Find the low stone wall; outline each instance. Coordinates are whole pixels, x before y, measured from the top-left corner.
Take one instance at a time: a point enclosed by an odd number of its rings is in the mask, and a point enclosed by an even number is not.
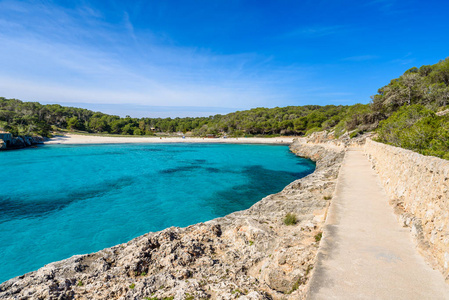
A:
[[[364,149],[381,179],[383,185],[404,227],[409,227],[418,244],[418,249],[428,258],[430,263],[441,271],[445,277],[446,281],[449,281],[449,161],[430,156],[426,156],[404,149],[380,143],[367,139]]]

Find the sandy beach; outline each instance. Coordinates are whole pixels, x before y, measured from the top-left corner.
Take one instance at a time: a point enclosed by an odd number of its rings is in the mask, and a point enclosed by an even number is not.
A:
[[[127,137],[119,136],[121,137],[103,136],[81,135],[68,134],[63,136],[57,136],[44,143],[47,144],[108,144],[131,143],[220,143],[243,144],[292,144],[294,137],[255,138],[210,138],[188,137],[183,138],[181,137]]]

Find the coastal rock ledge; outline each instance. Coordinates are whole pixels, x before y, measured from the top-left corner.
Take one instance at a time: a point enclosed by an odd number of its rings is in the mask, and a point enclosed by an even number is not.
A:
[[[302,299],[306,294],[308,278],[312,272],[327,210],[335,188],[336,180],[344,154],[344,146],[328,143],[316,143],[302,139],[294,142],[290,147],[291,151],[300,156],[316,160],[315,172],[288,185],[283,191],[266,197],[248,209],[206,222],[182,228],[172,227],[159,232],[149,233],[122,244],[90,254],[74,256],[65,260],[49,264],[38,270],[9,280],[0,285],[0,299],[210,299]],[[286,226],[283,221],[287,213],[296,214],[297,224]]]
[[[0,131],[0,150],[15,149],[19,149],[33,146],[39,144],[43,144],[47,139],[43,137],[39,136],[25,136],[13,137],[11,134]]]

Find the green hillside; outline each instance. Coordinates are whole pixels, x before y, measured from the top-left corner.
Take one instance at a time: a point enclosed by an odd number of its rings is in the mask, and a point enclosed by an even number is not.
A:
[[[446,110],[449,102],[449,57],[434,65],[426,65],[419,68],[414,67],[406,71],[401,77],[394,79],[387,85],[378,90],[378,94],[373,97],[371,108],[372,112],[389,118],[381,122],[377,130],[379,134],[378,140],[382,142],[412,150],[420,153],[449,159],[449,114],[435,113]]]
[[[336,106],[332,105],[322,106],[312,105],[269,108],[260,108],[207,117],[185,118],[124,118],[80,108],[66,107],[59,105],[42,105],[36,102],[23,102],[19,100],[0,98],[0,130],[8,131],[16,135],[40,135],[50,137],[53,130],[64,129],[93,133],[131,135],[153,135],[157,133],[190,132],[196,136],[204,136],[208,134],[235,136],[274,135],[306,135],[316,131],[327,130],[334,131],[337,137],[348,131],[353,137],[360,133],[376,130],[378,134],[378,141],[416,151],[428,155],[434,155],[448,159],[449,141],[449,115],[437,115],[437,111],[443,111],[449,103],[449,58],[435,64],[411,68],[398,78],[394,79],[387,85],[379,89],[377,94],[373,96],[370,104],[357,104],[349,106]]]

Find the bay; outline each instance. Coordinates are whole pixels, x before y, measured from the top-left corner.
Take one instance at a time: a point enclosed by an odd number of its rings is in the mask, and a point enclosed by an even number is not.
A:
[[[67,258],[73,255],[94,252],[121,243],[148,232],[161,230],[171,226],[186,226],[224,216],[235,211],[246,209],[267,195],[278,192],[291,182],[312,173],[316,165],[309,160],[300,158],[289,151],[287,146],[271,145],[190,144],[120,144],[116,145],[48,145],[16,151],[0,152],[0,282],[37,269],[48,263]]]

